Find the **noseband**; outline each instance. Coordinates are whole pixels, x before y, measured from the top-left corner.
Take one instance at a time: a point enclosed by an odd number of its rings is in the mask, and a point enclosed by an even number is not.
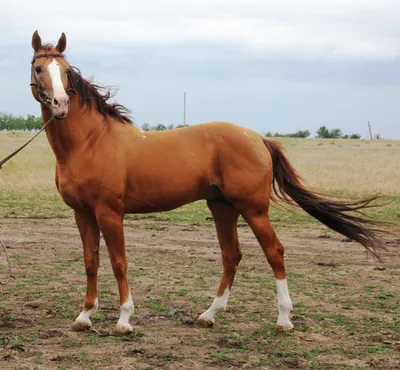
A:
[[[54,57],[52,58],[59,57],[64,58],[63,54],[50,53],[46,53],[44,54],[40,54],[33,56],[31,63],[31,77],[32,75],[35,82],[31,83],[30,86],[32,86],[36,88],[39,96],[40,102],[46,105],[50,105],[51,103],[51,99],[48,95],[42,88],[36,76],[34,69],[34,64],[37,59],[45,57]],[[67,93],[71,92],[76,93],[76,91],[74,90],[71,78],[70,70],[68,68],[67,73],[71,88],[67,89],[66,92]]]

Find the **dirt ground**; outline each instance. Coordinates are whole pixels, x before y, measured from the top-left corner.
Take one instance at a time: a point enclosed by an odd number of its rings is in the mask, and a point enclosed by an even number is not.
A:
[[[239,229],[244,257],[240,265],[227,312],[219,315],[212,329],[198,329],[193,325],[197,316],[211,305],[221,274],[220,255],[214,229],[205,227],[127,221],[125,231],[129,268],[129,279],[136,310],[131,322],[135,332],[127,337],[113,337],[106,334],[117,321],[119,312],[117,290],[104,241],[101,245],[101,265],[99,273],[99,295],[100,309],[92,321],[97,332],[74,333],[68,328],[78,314],[84,297],[85,280],[80,238],[72,218],[62,219],[0,219],[0,237],[7,245],[12,265],[12,279],[9,285],[0,287],[0,368],[77,369],[83,368],[126,369],[164,368],[169,369],[240,368],[248,369],[275,368],[400,368],[400,320],[400,287],[399,239],[391,237],[387,244],[384,264],[366,256],[364,249],[356,243],[346,241],[339,235],[316,231],[278,231],[285,248],[289,287],[294,306],[293,314],[294,331],[276,334],[275,325],[277,317],[275,283],[272,273],[250,229],[244,224]],[[2,252],[0,258],[0,278],[7,276]]]

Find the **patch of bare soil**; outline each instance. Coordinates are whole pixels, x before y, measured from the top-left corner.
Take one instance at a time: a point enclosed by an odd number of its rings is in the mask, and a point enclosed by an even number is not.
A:
[[[136,221],[126,222],[125,232],[129,265],[129,279],[136,310],[131,320],[135,330],[131,336],[118,338],[107,335],[119,317],[117,289],[103,241],[100,254],[99,289],[100,310],[93,319],[94,332],[74,333],[69,328],[78,313],[83,301],[86,281],[79,235],[72,219],[52,220],[0,219],[0,236],[7,245],[12,265],[12,279],[9,285],[0,287],[0,368],[69,368],[73,369],[88,368],[121,369],[142,368],[185,369],[224,368],[307,368],[312,365],[332,369],[342,366],[358,366],[368,368],[400,368],[400,358],[394,355],[400,343],[397,314],[400,308],[399,293],[400,250],[398,239],[389,240],[383,262],[378,262],[367,256],[363,248],[336,235],[321,238],[319,233],[311,231],[298,232],[282,231],[278,233],[286,249],[286,263],[289,279],[289,287],[294,305],[292,316],[295,329],[289,333],[276,333],[274,327],[277,316],[274,277],[249,227],[238,228],[244,257],[240,265],[227,312],[218,316],[213,329],[198,329],[194,325],[196,319],[211,303],[221,275],[220,253],[214,229],[195,226],[162,224],[158,227]],[[0,256],[0,278],[6,275],[4,256]],[[367,330],[374,325],[375,337]]]

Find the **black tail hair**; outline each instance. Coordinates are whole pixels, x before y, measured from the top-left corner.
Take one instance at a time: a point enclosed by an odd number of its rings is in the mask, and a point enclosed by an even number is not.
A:
[[[279,142],[263,139],[265,145],[271,154],[273,165],[273,188],[277,197],[282,200],[292,205],[298,205],[310,215],[318,220],[331,229],[351,239],[360,243],[375,257],[380,260],[380,252],[385,249],[383,241],[379,236],[380,229],[372,227],[368,227],[365,225],[374,225],[378,223],[363,216],[361,210],[372,207],[371,203],[381,196],[374,196],[357,201],[337,201],[326,199],[317,193],[307,190],[302,184],[300,176],[292,166],[283,152],[282,146]],[[356,212],[356,214],[350,214],[347,212]]]

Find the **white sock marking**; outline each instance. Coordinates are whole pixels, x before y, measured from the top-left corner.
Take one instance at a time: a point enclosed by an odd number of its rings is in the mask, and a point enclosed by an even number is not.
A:
[[[230,293],[229,289],[225,289],[223,295],[219,297],[215,297],[215,298],[212,304],[207,311],[206,311],[202,314],[201,314],[199,318],[210,321],[214,323],[215,319],[214,318],[215,314],[220,312],[224,312],[226,309]]]
[[[287,280],[286,279],[282,280],[276,280],[277,285],[278,301],[278,306],[279,314],[277,324],[280,326],[288,327],[292,327],[289,316],[292,309],[292,302],[290,298],[288,289]]]
[[[75,321],[80,323],[87,324],[91,325],[90,317],[97,311],[99,305],[97,297],[94,304],[94,306],[92,309],[88,310],[87,311],[83,310],[82,311]]]
[[[130,324],[129,323],[130,316],[133,314],[134,310],[134,304],[130,292],[127,300],[121,307],[120,317],[118,321],[117,326],[118,326],[132,330],[132,328]]]

